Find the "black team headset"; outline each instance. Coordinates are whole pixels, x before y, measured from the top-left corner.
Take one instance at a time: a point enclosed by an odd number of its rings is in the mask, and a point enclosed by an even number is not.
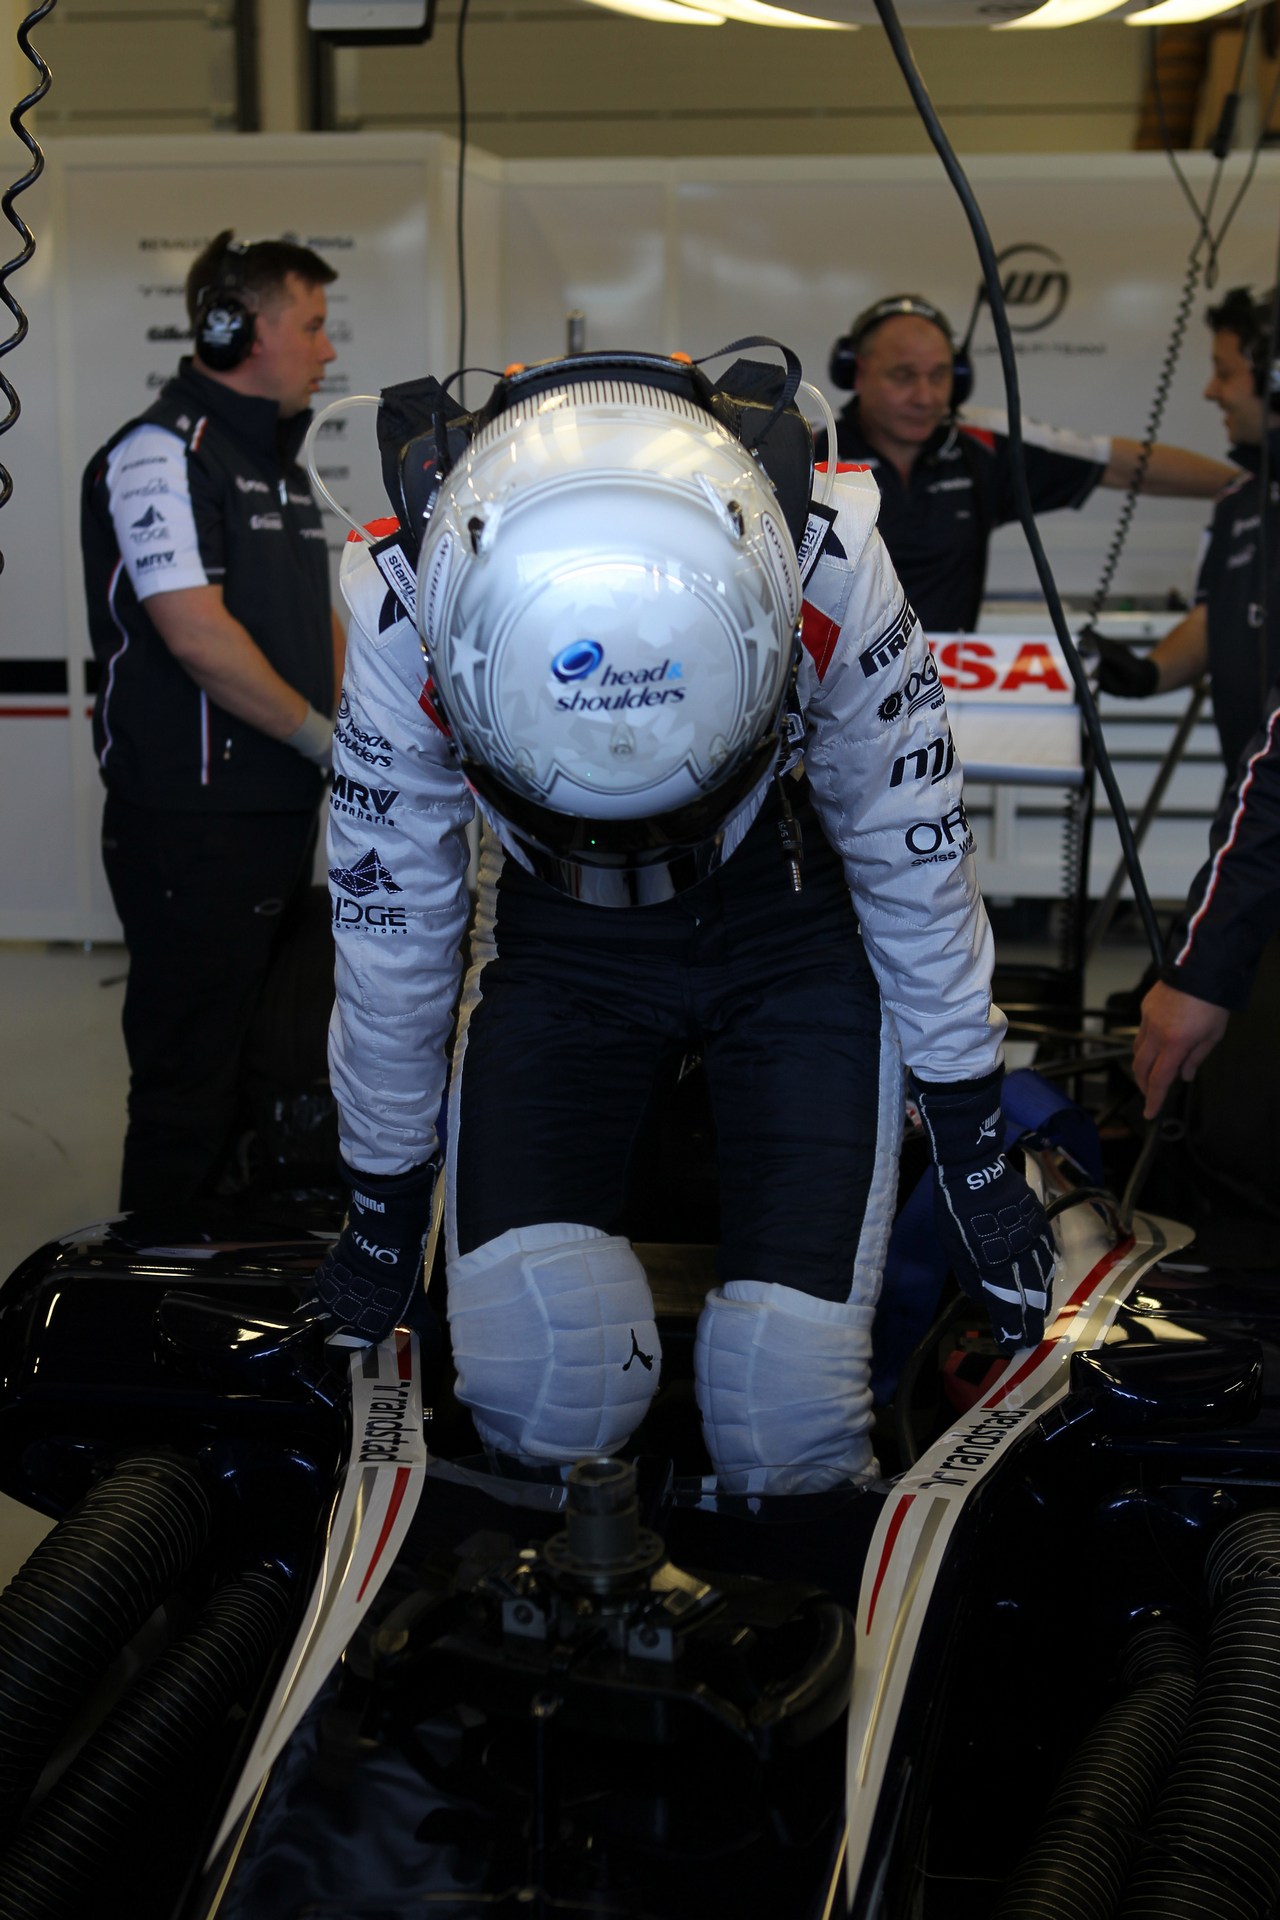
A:
[[[857,360],[866,339],[884,321],[900,315],[922,318],[937,327],[945,336],[952,352],[953,384],[951,407],[953,412],[963,406],[973,392],[974,378],[968,338],[958,346],[950,321],[940,309],[919,295],[905,294],[886,297],[874,303],[855,318],[849,331],[837,339],[832,349],[828,370],[831,383],[840,390],[851,391],[855,385]]]
[[[202,363],[218,373],[232,370],[249,356],[255,337],[255,315],[245,300],[244,273],[247,248],[233,239],[230,228],[218,236],[214,244],[223,243],[212,280],[200,288],[196,297],[193,328],[196,351]]]

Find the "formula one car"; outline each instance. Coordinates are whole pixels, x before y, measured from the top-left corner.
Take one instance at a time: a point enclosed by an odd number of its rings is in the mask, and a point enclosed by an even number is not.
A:
[[[948,1297],[902,1367],[879,1433],[883,1480],[837,1492],[767,1500],[718,1494],[701,1450],[691,1388],[693,1321],[711,1275],[708,1245],[643,1243],[667,1356],[665,1383],[626,1460],[587,1460],[562,1477],[517,1473],[485,1455],[456,1400],[436,1274],[408,1326],[380,1346],[349,1354],[298,1336],[290,1319],[336,1217],[323,1198],[240,1204],[193,1227],[131,1217],[45,1247],[0,1289],[0,1506],[10,1582],[0,1601],[0,1806],[5,1828],[0,1917],[127,1911],[136,1920],[561,1914],[691,1920],[729,1914],[790,1920],[1139,1915],[1267,1915],[1280,1890],[1280,1436],[1266,1382],[1280,1336],[1280,1305],[1269,1285],[1187,1265],[1185,1230],[1139,1212],[1131,1222],[1048,1128],[1021,1149],[1052,1217],[1059,1253],[1054,1319],[1038,1348],[1000,1355],[961,1296]],[[888,1296],[910,1283],[897,1235]]]

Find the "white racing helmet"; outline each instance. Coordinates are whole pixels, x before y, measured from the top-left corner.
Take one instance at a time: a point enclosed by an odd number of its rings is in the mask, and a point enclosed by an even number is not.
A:
[[[529,870],[576,897],[619,906],[663,898],[706,877],[746,832],[776,766],[802,604],[795,549],[772,485],[753,456],[704,406],[641,380],[593,377],[517,395],[476,436],[441,486],[424,538],[418,573],[418,621],[432,674],[468,780],[507,848]]]

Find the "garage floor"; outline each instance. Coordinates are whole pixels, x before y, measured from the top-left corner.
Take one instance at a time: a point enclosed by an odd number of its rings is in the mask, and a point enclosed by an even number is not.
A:
[[[122,946],[39,945],[0,944],[0,1195],[0,1276],[47,1239],[115,1211],[127,1078],[120,1021],[127,956]]]
[[[128,1069],[119,1028],[127,956],[122,946],[0,944],[0,1278],[45,1241],[115,1212]],[[1089,1000],[1096,1006],[1113,986],[1133,984],[1144,962],[1141,950],[1130,943],[1102,951],[1089,976]],[[1018,950],[1017,958],[1041,958],[1033,949]],[[1002,949],[1001,959],[1016,957]]]

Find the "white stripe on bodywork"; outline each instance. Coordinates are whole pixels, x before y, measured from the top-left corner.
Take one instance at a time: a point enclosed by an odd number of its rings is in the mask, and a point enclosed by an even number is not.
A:
[[[270,1767],[274,1764],[377,1594],[398,1553],[420,1498],[427,1458],[424,1434],[420,1359],[416,1335],[401,1329],[375,1347],[353,1351],[351,1358],[352,1429],[351,1450],[327,1525],[323,1558],[305,1614],[205,1864],[210,1866],[250,1807]]]
[[[854,1683],[849,1719],[847,1778],[849,1837],[848,1900],[854,1902],[921,1633],[956,1524],[973,1491],[1050,1406],[1068,1394],[1071,1354],[1096,1348],[1138,1279],[1161,1257],[1190,1241],[1188,1229],[1153,1216],[1136,1214],[1130,1240],[1117,1242],[1090,1205],[1065,1210],[1054,1223],[1065,1299],[1040,1346],[1012,1356],[999,1379],[892,1487],[867,1554],[859,1599]],[[1028,1178],[1045,1173],[1044,1162],[1028,1162]]]

